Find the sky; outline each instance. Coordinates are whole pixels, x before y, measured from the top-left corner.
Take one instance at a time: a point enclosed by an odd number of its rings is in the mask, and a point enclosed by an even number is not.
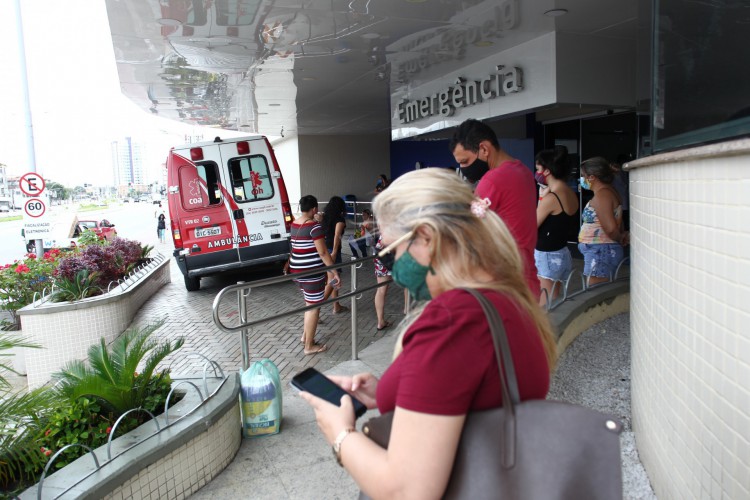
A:
[[[111,142],[129,136],[148,142],[154,153],[149,170],[153,179],[158,181],[160,164],[165,159],[170,146],[182,143],[184,134],[200,133],[202,128],[156,117],[142,110],[121,94],[104,0],[20,0],[24,36],[36,164],[36,171],[46,179],[71,187],[85,183],[108,185],[113,183]],[[32,170],[28,152],[19,46],[15,4],[17,0],[1,0],[0,6],[0,162],[8,166],[9,175],[16,176]]]

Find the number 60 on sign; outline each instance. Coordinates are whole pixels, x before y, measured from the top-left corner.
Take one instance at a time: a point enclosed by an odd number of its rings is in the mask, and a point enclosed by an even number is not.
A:
[[[27,200],[24,206],[24,211],[28,216],[36,218],[40,217],[44,214],[46,210],[46,206],[44,201],[40,199],[36,198],[31,199]]]

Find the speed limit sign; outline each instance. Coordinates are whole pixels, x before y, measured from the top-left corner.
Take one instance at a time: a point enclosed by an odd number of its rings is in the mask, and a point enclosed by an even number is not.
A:
[[[46,210],[46,206],[45,202],[41,199],[37,198],[32,198],[27,200],[24,206],[24,210],[27,215],[31,217],[36,218],[40,217],[44,214]]]

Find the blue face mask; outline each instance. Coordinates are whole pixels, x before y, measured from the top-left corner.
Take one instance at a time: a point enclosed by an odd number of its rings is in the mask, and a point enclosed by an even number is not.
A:
[[[585,177],[581,176],[580,179],[580,185],[583,189],[587,190],[591,190],[591,186],[589,182]]]
[[[434,270],[429,266],[424,266],[418,263],[409,252],[409,248],[413,242],[412,240],[403,255],[397,259],[393,265],[392,274],[393,280],[402,287],[406,288],[415,299],[420,301],[432,299],[426,283],[426,278],[428,271],[434,274]]]

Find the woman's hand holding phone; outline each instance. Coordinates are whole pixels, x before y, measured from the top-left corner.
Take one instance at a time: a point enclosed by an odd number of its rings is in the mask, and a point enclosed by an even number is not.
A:
[[[330,379],[347,392],[355,397],[369,409],[373,409],[377,407],[376,400],[376,396],[377,386],[379,381],[377,377],[370,373],[361,373],[351,377],[343,376],[331,376]]]

